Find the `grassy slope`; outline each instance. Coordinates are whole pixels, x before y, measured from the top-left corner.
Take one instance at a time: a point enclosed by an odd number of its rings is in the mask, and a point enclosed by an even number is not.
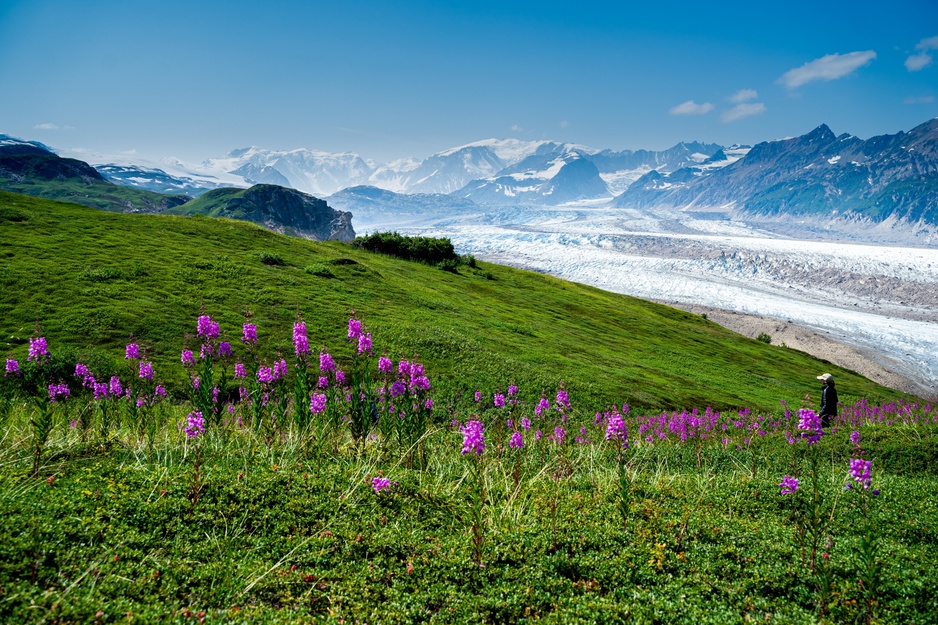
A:
[[[0,189],[7,191],[46,199],[73,202],[86,206],[103,210],[119,212],[160,212],[185,200],[184,196],[167,195],[118,185],[104,181],[88,183],[78,179],[47,180],[23,182],[15,182],[0,177]]]
[[[344,324],[353,307],[374,333],[376,348],[388,347],[393,355],[418,353],[435,384],[458,388],[505,386],[512,380],[534,395],[563,379],[580,400],[601,404],[615,400],[646,407],[777,407],[780,398],[795,404],[807,393],[817,393],[815,377],[823,370],[837,375],[842,394],[880,399],[896,395],[858,375],[791,350],[750,340],[686,312],[533,273],[482,263],[477,271],[461,268],[459,275],[358,250],[341,243],[308,241],[286,237],[240,221],[164,216],[111,214],[71,205],[0,192],[0,333],[7,343],[0,350],[25,359],[25,343],[38,317],[53,349],[66,342],[86,351],[103,350],[117,357],[131,332],[156,360],[158,376],[182,379],[178,356],[187,332],[191,348],[200,303],[236,344],[245,309],[251,308],[263,344],[290,354],[290,324],[299,309],[307,321],[311,344],[344,353]],[[283,257],[286,267],[267,266],[258,261],[262,251]]]
[[[249,189],[227,188],[223,188],[210,191],[195,199],[185,204],[173,208],[170,212],[173,214],[179,214],[189,216],[199,214],[214,217],[218,217],[227,204],[229,200],[242,197]]]

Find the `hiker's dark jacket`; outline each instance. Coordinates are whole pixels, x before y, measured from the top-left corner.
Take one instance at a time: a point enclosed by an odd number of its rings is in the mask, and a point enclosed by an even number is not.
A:
[[[820,410],[819,415],[823,417],[828,416],[836,417],[838,413],[838,399],[837,392],[833,384],[829,382],[822,389]]]

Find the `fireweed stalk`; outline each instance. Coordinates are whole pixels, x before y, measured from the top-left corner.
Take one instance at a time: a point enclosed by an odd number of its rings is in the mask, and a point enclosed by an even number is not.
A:
[[[484,566],[485,521],[484,514],[486,499],[484,453],[485,449],[484,426],[481,420],[475,419],[467,422],[460,430],[463,436],[463,443],[461,454],[469,459],[471,478],[469,502],[471,548],[473,560],[479,567]]]
[[[608,415],[605,436],[606,440],[616,445],[616,452],[618,476],[619,497],[618,508],[624,529],[627,528],[631,512],[630,506],[632,483],[630,475],[626,453],[629,448],[628,431],[622,416],[617,407],[613,406],[612,410]],[[627,414],[629,406],[623,405],[623,411]]]
[[[190,379],[190,390],[192,403],[198,412],[206,416],[213,425],[218,425],[221,420],[223,402],[219,399],[228,382],[227,363],[233,356],[230,342],[221,340],[220,325],[207,315],[200,315],[197,320],[197,336],[200,341],[200,347],[198,356],[187,350],[182,351],[181,360],[184,365],[195,367],[198,375],[193,374]]]
[[[370,359],[374,355],[371,334],[365,330],[361,321],[355,318],[353,310],[353,315],[348,322],[348,340],[353,346],[357,345],[357,350],[353,354],[353,362],[349,393],[347,397],[349,404],[350,425],[353,438],[358,442],[363,442],[371,430],[378,422],[378,415],[377,406],[373,393],[371,380]]]
[[[54,424],[54,410],[56,401],[64,401],[69,395],[68,385],[63,384],[49,384],[47,366],[50,356],[46,340],[39,332],[38,326],[35,336],[29,338],[29,353],[26,364],[33,363],[38,372],[37,378],[39,382],[33,397],[36,410],[30,417],[30,424],[33,435],[33,461],[32,476],[38,478],[41,465],[41,460],[43,451]]]
[[[849,474],[850,481],[844,488],[854,496],[851,497],[854,513],[859,520],[860,538],[859,543],[854,549],[857,561],[857,578],[860,597],[865,610],[864,621],[869,624],[876,620],[876,610],[881,592],[883,566],[880,556],[880,546],[879,523],[875,513],[875,504],[880,494],[879,489],[872,489],[872,463],[865,458],[865,454],[860,445],[859,433],[854,431],[851,441],[854,447],[852,455],[857,456],[850,459]]]
[[[419,444],[427,429],[433,401],[428,394],[431,387],[429,380],[425,374],[423,365],[415,360],[409,361],[401,360],[397,369],[397,375],[388,392],[387,416],[393,424],[398,444],[404,449],[409,450],[407,464],[412,467],[415,460],[422,465],[425,458],[424,449]]]
[[[310,384],[309,375],[309,347],[305,322],[297,310],[293,331],[293,340],[295,359],[294,367],[295,371],[294,384],[294,420],[301,431],[308,427],[314,414],[313,409],[314,405],[311,401],[311,393],[314,387]]]
[[[180,425],[188,441],[194,451],[192,462],[192,472],[190,490],[190,499],[193,510],[204,487],[204,480],[201,469],[203,465],[202,456],[202,441],[205,430],[204,418],[201,412],[188,413],[187,420]]]

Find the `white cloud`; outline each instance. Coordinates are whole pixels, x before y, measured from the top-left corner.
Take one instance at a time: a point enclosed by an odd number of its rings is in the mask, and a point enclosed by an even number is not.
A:
[[[742,103],[747,101],[755,99],[758,97],[758,93],[752,89],[741,89],[731,96],[729,98],[730,101],[736,103]]]
[[[50,123],[42,123],[34,126],[34,129],[41,130],[57,130],[60,128],[56,124]]]
[[[564,120],[559,122],[559,126],[561,129],[565,129],[569,127],[571,123],[565,120]]]
[[[936,102],[934,96],[924,96],[914,97],[912,96],[905,98],[904,103],[909,105],[922,104],[928,104]]]
[[[869,50],[865,51],[858,51],[845,54],[830,54],[806,63],[800,67],[791,69],[781,76],[777,82],[792,90],[810,82],[821,80],[826,81],[836,80],[852,73],[858,69],[872,62],[877,56],[876,51]]]
[[[729,110],[724,112],[721,116],[721,120],[725,123],[764,113],[767,110],[765,105],[760,102],[749,103],[743,102]]]
[[[909,72],[914,72],[925,68],[933,62],[933,57],[925,51],[909,56],[905,61],[905,66]]]
[[[520,125],[516,124],[511,124],[513,125],[509,128],[514,132],[523,132],[524,130]]]
[[[668,112],[672,115],[700,115],[708,113],[714,109],[714,105],[707,102],[700,104],[698,104],[692,100],[690,100],[673,107]]]
[[[916,46],[916,50],[938,50],[938,36],[927,38],[921,40]]]

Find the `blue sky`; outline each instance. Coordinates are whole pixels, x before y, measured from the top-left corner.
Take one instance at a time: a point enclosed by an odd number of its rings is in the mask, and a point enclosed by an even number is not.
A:
[[[822,123],[864,138],[908,129],[938,115],[938,4],[934,0],[878,2],[786,2],[767,9],[768,3],[532,2],[453,2],[402,0],[391,2],[181,2],[0,0],[0,133],[38,140],[60,149],[81,149],[100,154],[132,154],[153,160],[172,155],[194,162],[251,144],[274,149],[306,148],[354,152],[378,160],[425,156],[445,148],[489,137],[571,141],[599,148],[662,149],[682,140],[749,143],[802,134]]]

